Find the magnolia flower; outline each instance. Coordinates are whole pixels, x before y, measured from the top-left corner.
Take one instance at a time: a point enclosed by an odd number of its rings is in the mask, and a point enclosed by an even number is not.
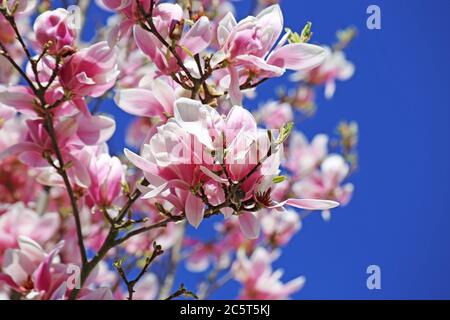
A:
[[[73,97],[73,101],[78,104],[84,104],[83,97],[87,96],[98,97],[102,95],[113,86],[119,73],[117,69],[116,58],[117,57],[116,50],[109,47],[107,43],[103,41],[95,44],[87,48],[82,49],[71,56],[62,66],[59,75],[60,82],[64,89],[69,92]],[[79,109],[85,109],[84,106]]]
[[[274,176],[278,174],[282,148],[280,147],[269,156],[265,157],[271,147],[271,143],[268,134],[258,130],[255,119],[247,110],[239,106],[232,107],[226,118],[221,117],[216,110],[195,100],[180,98],[175,102],[174,117],[165,124],[157,128],[157,133],[143,146],[141,157],[126,149],[125,154],[132,163],[143,171],[149,185],[140,187],[144,194],[143,198],[159,197],[172,203],[180,212],[184,212],[191,225],[198,227],[203,218],[206,204],[201,196],[195,192],[199,185],[204,186],[209,182],[214,181],[229,188],[230,205],[221,210],[227,218],[235,211],[239,216],[240,225],[244,234],[250,238],[256,238],[259,234],[259,223],[255,208],[256,204],[283,211],[283,206],[288,205],[310,210],[324,210],[337,206],[336,202],[305,199],[288,199],[279,203],[270,200],[270,188]],[[216,202],[224,201],[225,193]],[[222,170],[220,176],[213,172]]]
[[[48,253],[37,243],[31,239],[26,237],[20,236],[18,239],[19,249],[9,249],[6,251],[0,276],[0,282],[4,283],[12,289],[21,294],[26,295],[27,299],[50,300],[56,300],[67,299],[72,288],[68,287],[70,272],[69,266],[56,262],[59,252],[64,244],[64,240],[57,245]],[[88,289],[82,289],[78,297],[81,300],[108,300],[112,299],[112,294],[110,290],[106,288],[99,288],[94,290]]]
[[[72,47],[76,37],[76,28],[72,21],[70,21],[71,15],[68,11],[62,8],[51,11],[47,11],[38,16],[36,19],[33,27],[37,40],[41,47],[43,47],[49,44],[48,52],[52,54],[57,54],[63,49]]]
[[[332,51],[328,48],[325,48],[326,58],[324,62],[317,67],[305,73],[295,73],[291,76],[291,80],[296,81],[303,80],[308,83],[317,85],[321,84],[325,84],[325,95],[329,100],[334,94],[336,85],[335,84],[335,80],[339,80],[344,81],[349,79],[353,76],[355,69],[354,64],[347,60],[343,51]]]
[[[95,145],[100,144],[108,140],[112,135],[115,129],[115,122],[111,118],[104,116],[94,116],[86,117],[81,113],[76,116],[63,119],[55,125],[55,133],[61,154],[66,163],[70,161],[73,170],[69,170],[69,175],[76,180],[77,184],[88,187],[90,180],[86,167],[77,157],[77,153],[86,145]],[[28,134],[25,141],[15,144],[0,152],[0,159],[13,154],[18,155],[18,159],[31,167],[40,168],[45,168],[50,167],[49,160],[51,156],[55,156],[52,142],[42,120],[38,119],[34,120],[26,120],[28,130]],[[42,156],[47,154],[47,158]]]
[[[250,74],[259,79],[266,77],[276,77],[282,75],[286,69],[301,71],[315,67],[324,61],[325,51],[321,47],[305,43],[295,43],[285,44],[290,33],[287,33],[275,47],[275,45],[283,30],[283,16],[279,5],[273,5],[260,12],[256,17],[250,16],[238,23],[231,12],[220,21],[217,36],[220,47],[220,51],[213,56],[213,66],[227,60],[230,79],[230,98],[234,104],[240,104],[242,99],[240,88],[242,81],[247,79]]]
[[[179,70],[178,60],[161,44],[161,42],[154,34],[149,32],[136,24],[134,27],[134,35],[137,46],[146,54],[150,57],[151,60],[157,67],[162,74],[170,74]],[[200,53],[208,47],[212,38],[212,27],[210,21],[206,16],[201,16],[187,32],[183,33],[180,39],[177,43],[176,49],[178,55],[183,61],[190,56]],[[183,19],[183,10],[178,4],[162,3],[155,7],[154,11],[153,20],[158,33],[165,39],[171,43],[170,37],[174,27],[178,23]]]
[[[272,129],[278,129],[282,127],[287,123],[293,120],[294,115],[293,114],[292,107],[287,103],[281,103],[274,101],[270,101],[262,106],[258,111],[257,118],[261,120],[267,128]]]
[[[33,210],[27,208],[22,202],[17,202],[9,207],[0,217],[0,263],[2,260],[3,252],[9,248],[16,248],[18,245],[18,240],[19,236],[26,236],[42,244],[45,243],[53,237],[58,228],[60,223],[58,214],[55,212],[49,212],[41,216]]]
[[[313,172],[314,170],[326,156],[328,151],[328,136],[321,134],[315,136],[309,144],[308,139],[300,132],[294,132],[290,138],[287,158],[283,165],[293,173],[295,179],[299,179],[307,176]]]
[[[90,178],[90,184],[88,189],[89,197],[96,206],[103,207],[108,207],[122,194],[122,184],[124,181],[124,169],[120,159],[116,157],[112,157],[107,153],[102,153],[98,155],[92,154],[87,162],[88,164],[88,171]]]
[[[296,196],[320,199],[328,199],[337,201],[343,205],[347,204],[350,201],[354,188],[353,184],[348,183],[341,185],[344,180],[348,175],[350,170],[349,166],[341,156],[337,154],[331,154],[325,158],[321,165],[319,170],[316,171],[308,177],[300,180],[293,184],[292,189]],[[324,219],[329,220],[329,212],[325,209],[323,213]]]
[[[37,295],[40,299],[52,299],[53,293],[57,292],[57,288],[62,285],[67,277],[62,265],[52,263],[54,259],[63,245],[63,242],[59,243],[49,254],[36,242],[29,238],[23,236],[19,236],[18,241],[18,249],[7,249],[3,260],[2,273],[0,273],[0,279],[17,292],[36,298]]]
[[[164,77],[156,78],[145,77],[141,79],[138,88],[134,88],[124,89],[117,91],[114,100],[119,107],[126,112],[136,116],[152,118],[157,118],[161,121],[166,122],[167,119],[173,116],[173,106],[177,95],[173,81]]]
[[[266,214],[262,215],[261,222],[262,231],[264,235],[272,245],[278,246],[287,244],[295,233],[297,233],[300,229],[302,224],[298,214],[294,211],[290,210],[287,210],[282,213],[272,212],[267,212]]]
[[[271,265],[273,261],[277,259],[277,252],[270,253],[262,247],[258,247],[249,258],[247,256],[244,249],[240,249],[237,253],[237,258],[232,267],[234,278],[241,283],[243,287],[239,296],[240,299],[273,300],[287,299],[293,293],[299,290],[303,287],[305,280],[302,276],[292,280],[285,284],[281,282],[281,278],[284,272],[280,269],[273,271]]]
[[[186,267],[189,271],[194,272],[201,272],[205,271],[209,267],[211,263],[216,263],[220,265],[220,267],[224,268],[228,266],[230,262],[230,258],[229,253],[231,251],[229,247],[224,242],[220,242],[214,243],[215,242],[207,243],[189,239],[185,241],[185,245],[192,248],[187,256],[186,261]]]

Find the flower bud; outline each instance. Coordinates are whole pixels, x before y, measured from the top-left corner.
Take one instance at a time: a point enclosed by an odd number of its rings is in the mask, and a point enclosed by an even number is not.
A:
[[[34,24],[34,29],[37,42],[43,47],[48,46],[48,50],[50,54],[57,54],[64,48],[69,48],[73,46],[76,36],[76,30],[75,26],[71,21],[71,15],[67,10],[60,8],[52,11],[48,11],[38,16]]]

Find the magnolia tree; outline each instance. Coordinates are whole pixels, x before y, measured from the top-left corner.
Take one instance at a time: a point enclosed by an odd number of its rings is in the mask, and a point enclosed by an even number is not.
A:
[[[292,125],[295,114],[304,118],[314,115],[316,87],[325,87],[325,97],[332,98],[336,81],[351,78],[354,68],[342,51],[356,33],[351,28],[338,32],[337,43],[330,47],[312,44],[311,22],[298,31],[284,28],[281,7],[272,1],[257,1],[252,14],[238,22],[232,3],[224,0],[199,0],[167,2],[152,0],[101,0],[90,4],[111,12],[107,25],[100,27],[90,44],[80,38],[89,2],[80,0],[77,7],[56,8],[48,1],[2,0],[0,7],[0,296],[6,299],[172,299],[178,297],[207,298],[230,280],[241,285],[237,297],[244,299],[286,299],[303,286],[304,278],[282,280],[282,271],[272,269],[272,263],[301,227],[302,219],[317,209],[327,221],[330,217],[330,209],[349,202],[354,186],[346,180],[356,167],[357,125],[351,122],[339,124],[334,139],[320,133],[310,141]],[[136,117],[124,139],[129,148],[113,156],[106,145],[115,131],[116,122],[100,104],[105,101]],[[251,108],[259,85],[283,74],[290,69],[290,90],[279,90],[277,97],[257,108]],[[202,273],[203,282],[185,287],[177,269],[180,264],[191,272]],[[201,222],[214,218],[214,228]],[[197,230],[210,228],[199,236]]]

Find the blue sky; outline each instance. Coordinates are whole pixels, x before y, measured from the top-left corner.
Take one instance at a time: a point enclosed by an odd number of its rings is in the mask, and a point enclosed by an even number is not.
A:
[[[313,42],[329,44],[335,40],[335,30],[351,25],[358,27],[359,35],[346,51],[349,59],[356,64],[356,75],[349,81],[337,84],[337,93],[331,101],[325,101],[319,93],[317,116],[301,123],[298,127],[310,137],[317,133],[332,133],[339,120],[356,120],[360,127],[360,169],[351,179],[356,187],[353,200],[347,207],[336,209],[331,222],[325,223],[318,214],[305,220],[301,231],[284,251],[276,265],[285,268],[285,281],[303,274],[307,279],[305,288],[293,297],[300,299],[383,299],[450,298],[450,260],[449,159],[449,116],[450,100],[449,82],[450,66],[449,20],[450,2],[445,0],[425,1],[400,0],[386,1],[284,0],[281,4],[285,17],[285,26],[300,30],[306,21],[313,21]],[[121,153],[125,129],[131,118],[117,109],[111,100],[102,106],[102,111],[113,113],[118,123],[118,130],[110,144],[113,151]],[[367,290],[366,285],[366,267],[372,264],[381,266],[381,290]],[[381,7],[381,30],[367,30],[366,25],[366,9],[372,3]],[[253,109],[259,102],[275,96],[275,87],[287,83],[286,78],[269,81],[263,85],[257,100],[248,104]],[[212,297],[217,298],[230,298],[236,295],[237,285],[229,284]],[[92,7],[87,21],[103,20],[107,15]],[[181,270],[179,276],[189,287],[198,277]],[[248,11],[249,1],[244,0],[237,3],[240,19]],[[208,233],[211,223],[201,225],[201,233]],[[94,26],[92,21],[86,31],[86,38],[91,34]]]

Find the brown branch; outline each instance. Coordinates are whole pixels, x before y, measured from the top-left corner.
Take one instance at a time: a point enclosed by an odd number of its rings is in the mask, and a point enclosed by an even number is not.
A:
[[[75,220],[78,243],[82,264],[83,266],[87,264],[88,261],[83,239],[82,229],[79,211],[76,198],[66,170],[66,165],[63,159],[60,149],[58,145],[52,117],[51,113],[46,110],[45,113],[45,128],[47,131],[58,162],[57,169],[58,174],[62,177],[65,186],[69,197],[73,213]]]
[[[178,297],[183,296],[187,296],[191,297],[195,299],[198,299],[198,296],[194,293],[193,292],[186,289],[184,285],[185,284],[181,284],[179,289],[175,292],[163,300],[171,300]]]
[[[144,266],[136,277],[132,280],[128,280],[126,273],[122,267],[122,261],[117,261],[113,264],[116,268],[124,283],[126,284],[128,292],[128,300],[132,300],[134,292],[135,292],[134,287],[147,271],[149,267],[156,258],[160,255],[164,253],[160,245],[157,245],[155,241],[153,244],[153,252],[151,256],[146,258],[146,261]]]

